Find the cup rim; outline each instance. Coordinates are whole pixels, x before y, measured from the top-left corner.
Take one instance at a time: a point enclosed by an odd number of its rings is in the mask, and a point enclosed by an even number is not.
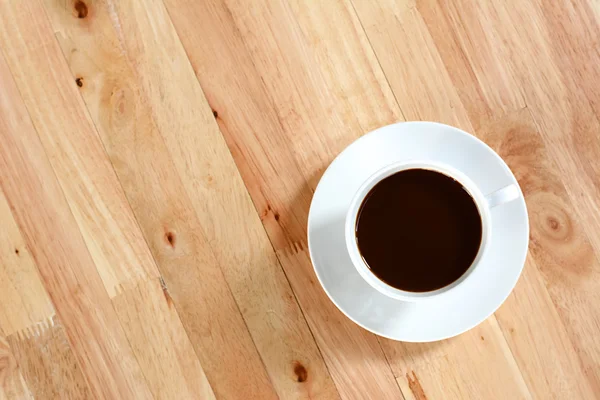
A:
[[[346,246],[354,266],[364,280],[372,287],[388,297],[412,302],[435,298],[451,293],[473,275],[473,273],[482,259],[490,239],[491,229],[490,225],[491,219],[484,195],[474,182],[464,174],[456,169],[444,163],[427,160],[412,160],[393,163],[380,169],[366,179],[353,196],[345,218],[345,232]],[[359,251],[355,231],[359,211],[363,201],[370,191],[382,180],[398,172],[411,169],[422,169],[431,170],[447,176],[459,182],[472,197],[478,210],[482,224],[482,235],[478,253],[469,267],[458,279],[443,287],[435,290],[424,292],[412,292],[399,289],[388,284],[376,276],[367,265]]]

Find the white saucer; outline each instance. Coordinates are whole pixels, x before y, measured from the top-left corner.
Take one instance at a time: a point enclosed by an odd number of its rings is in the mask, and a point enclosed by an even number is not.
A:
[[[491,209],[491,233],[489,245],[473,275],[451,294],[439,300],[434,298],[419,302],[407,302],[390,298],[376,290],[360,276],[350,259],[344,235],[344,223],[352,198],[363,182],[375,172],[390,164],[405,161],[429,159],[444,163],[460,171],[473,181],[485,195],[511,184],[518,184],[513,174],[503,160],[483,142],[471,135],[454,127],[432,122],[406,122],[383,127],[360,138],[345,149],[332,163],[321,178],[312,200],[308,222],[308,240],[311,258],[319,281],[334,304],[350,319],[367,330],[387,338],[409,342],[426,342],[440,340],[460,334],[476,326],[496,311],[508,296],[518,280],[526,258],[529,235],[529,225],[525,202],[522,195],[518,199]]]

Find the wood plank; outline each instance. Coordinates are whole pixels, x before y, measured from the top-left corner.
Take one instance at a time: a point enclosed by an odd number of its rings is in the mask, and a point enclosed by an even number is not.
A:
[[[556,4],[551,7],[533,0],[525,11],[534,16],[538,29],[530,34],[528,27],[520,27],[514,35],[531,34],[535,33],[542,45],[526,49],[541,65],[532,73],[522,63],[515,66],[523,85],[527,102],[551,155],[555,157],[564,179],[565,186],[580,217],[587,222],[584,227],[596,253],[600,255],[600,237],[597,233],[600,228],[600,217],[596,200],[600,192],[598,181],[600,170],[596,161],[600,155],[600,144],[595,139],[600,131],[599,113],[600,91],[597,84],[590,83],[600,79],[600,54],[598,47],[600,37],[597,26],[590,26],[586,16],[593,14],[588,6],[574,7],[575,3]],[[515,39],[511,31],[504,40],[511,44]],[[512,18],[516,11],[512,11],[505,18]]]
[[[233,161],[191,67],[164,8],[160,3],[121,2],[114,12],[121,18],[120,28],[126,32],[124,44],[129,60],[135,60],[135,74],[141,90],[140,94],[151,107],[149,111],[164,142],[166,150],[161,156],[170,156],[179,174],[186,183],[184,187],[206,234],[211,242],[211,247],[238,304],[278,393],[297,396],[318,395],[335,397],[335,389],[312,337],[274,253]],[[145,8],[155,10],[146,20],[139,18],[132,22],[125,16],[142,13]],[[86,48],[88,43],[82,41],[81,29],[73,29],[69,36],[78,39],[78,48]],[[299,364],[309,371],[308,378],[297,376],[295,371]],[[138,43],[144,43],[144,51],[140,51]],[[101,65],[102,59],[95,58],[96,65]],[[104,38],[96,37],[96,43]]]
[[[340,312],[332,309],[321,298],[322,290],[316,277],[308,276],[300,283],[304,285],[304,302],[300,300],[304,311],[309,321],[314,324],[327,323],[329,330],[319,329],[313,329],[317,341],[323,350],[324,355],[338,387],[342,398],[355,399],[361,399],[363,395],[368,395],[369,391],[377,393],[378,398],[400,399],[404,398],[391,373],[389,365],[381,348],[379,337],[372,340],[369,334],[350,325],[346,316]],[[299,270],[310,264],[310,259],[307,249],[296,247],[296,249],[284,250],[278,252],[281,261],[286,268]],[[364,382],[363,369],[371,373],[370,381]],[[333,337],[329,337],[331,330],[337,334]],[[365,354],[369,354],[372,358],[361,358]],[[354,344],[357,348],[351,348],[349,344]]]
[[[384,70],[389,78],[390,84],[406,117],[410,119],[427,119],[449,123],[471,132],[474,128],[469,115],[446,68],[452,71],[453,65],[445,64],[428,29],[421,15],[411,2],[378,2],[374,4],[365,1],[355,0],[356,10]],[[419,390],[432,397],[467,398],[486,398],[492,396],[511,398],[527,398],[531,396],[495,319],[493,317],[462,336],[458,345],[456,339],[432,345],[410,344],[396,344],[391,341],[384,341],[384,349],[405,396],[414,395],[414,382],[419,382]],[[481,93],[481,97],[497,108],[503,99],[502,92],[496,93]],[[437,378],[439,369],[452,378],[442,386]],[[494,360],[494,374],[480,367],[489,361],[492,356]],[[483,114],[476,121],[477,125],[487,115]],[[465,351],[464,346],[470,346],[470,351]],[[462,58],[455,54],[453,60]]]
[[[70,73],[42,5],[37,1],[27,3],[4,2],[1,6],[4,27],[0,29],[0,36],[7,61],[13,73],[18,87],[52,165],[111,299],[121,290],[134,287],[139,280],[157,278],[159,274],[117,179],[79,94],[76,84]],[[28,29],[34,20],[39,29],[34,30]],[[32,47],[25,43],[35,43]],[[37,76],[35,81],[30,76]]]
[[[446,15],[448,8],[435,2],[426,1],[418,5],[439,49],[445,46],[448,31],[452,31],[459,42],[466,43],[470,36],[465,26],[484,20],[491,21],[486,26],[498,45],[497,54],[504,55],[497,61],[512,72],[513,88],[505,89],[521,93],[545,145],[549,157],[555,160],[566,193],[559,198],[548,198],[538,220],[532,220],[532,233],[539,228],[540,234],[537,250],[532,253],[543,277],[547,289],[582,363],[587,378],[595,392],[600,392],[600,355],[597,335],[592,334],[600,325],[600,313],[596,306],[599,281],[596,277],[600,270],[597,255],[600,250],[600,237],[597,233],[600,226],[596,200],[599,194],[597,163],[595,161],[600,155],[600,146],[594,138],[600,130],[600,124],[590,102],[592,92],[580,89],[599,79],[590,69],[587,75],[580,73],[586,65],[567,48],[571,46],[589,54],[589,46],[596,42],[594,30],[584,23],[580,27],[576,21],[586,21],[585,12],[572,8],[568,3],[553,5],[553,11],[545,10],[546,6],[536,2],[520,2],[513,7],[506,7],[490,2],[473,7],[471,3],[455,0],[457,9],[469,8],[471,12],[461,14],[461,24]],[[483,72],[489,66],[489,60],[472,55],[466,60]],[[467,108],[476,111],[479,104],[476,99],[462,98]],[[565,279],[566,270],[578,276],[589,276],[585,279]],[[554,229],[560,235],[567,233],[563,242],[552,240]],[[468,82],[456,78],[455,85],[478,85],[477,81]],[[572,232],[575,221],[585,221],[581,226],[582,231]],[[436,30],[442,20],[448,21],[448,30]],[[439,51],[448,54],[452,50]],[[575,255],[573,248],[581,252]],[[564,13],[568,18],[558,17]]]
[[[508,31],[510,27],[503,26],[501,15],[509,6],[496,7],[486,2],[454,0],[447,2],[441,2],[437,0],[417,0],[417,7],[430,33],[459,96],[475,128],[486,121],[496,118],[499,113],[507,113],[522,109],[526,104],[520,85],[511,64],[506,58],[524,56],[514,53],[512,49],[503,42],[500,36],[495,33],[498,28]]]
[[[464,4],[449,7],[425,1],[419,3],[419,9],[428,21],[425,31],[430,30],[452,80],[447,86],[455,85],[475,126],[481,125],[494,114],[520,107],[523,103],[515,76],[505,74],[511,69],[497,71],[498,65],[507,65],[507,48],[499,45],[499,36],[492,33],[476,34],[484,20],[488,31],[490,26],[499,26],[497,15],[501,11],[489,9],[485,4]],[[548,311],[540,316],[540,311],[532,312],[528,303],[511,299],[500,311],[502,326],[522,326],[542,338],[539,342],[551,347],[553,354],[560,354],[564,349],[571,351],[571,345],[564,335],[548,332],[544,324],[555,317],[552,303],[547,296],[540,299],[538,295],[545,294],[545,288],[539,284],[535,270],[525,274],[534,274],[533,278],[521,283],[517,290],[521,298],[535,298],[539,302],[545,299],[547,303],[541,308]],[[589,385],[580,379],[555,379],[561,371],[571,371],[575,368],[580,368],[572,357],[563,357],[560,363],[553,364],[556,368],[540,368],[546,365],[533,350],[530,355],[522,350],[532,343],[526,343],[527,335],[519,335],[518,341],[510,340],[511,346],[517,350],[517,363],[524,370],[527,381],[534,392],[542,398],[549,398],[548,393],[567,393],[590,396]],[[413,33],[419,30],[406,28],[406,19],[379,24],[386,14],[380,11],[377,19],[364,23],[376,26],[372,42],[377,50],[378,30],[386,32],[386,37],[403,38],[399,33],[406,32]],[[501,134],[515,129],[515,120],[507,121],[500,120]],[[391,69],[391,65],[401,65],[390,60],[388,68],[382,60],[385,70],[390,74],[398,75],[397,68]],[[533,314],[540,318],[534,318],[526,325],[516,316]],[[384,52],[382,47],[380,57],[393,58],[394,52]],[[489,128],[485,127],[478,130],[485,139]],[[438,115],[444,118],[448,108],[441,108]],[[404,16],[415,13],[414,9],[409,11],[402,10]],[[474,12],[479,12],[478,16],[465,21]],[[482,46],[479,40],[472,42],[475,36],[488,45]],[[397,42],[412,43],[412,37]],[[507,143],[514,142],[514,138],[506,137]],[[505,56],[498,63],[498,57],[504,52]],[[417,109],[422,112],[424,105],[420,103]],[[565,330],[560,323],[556,331]],[[499,48],[493,54],[486,50]],[[365,8],[363,12],[369,16],[369,9]],[[464,29],[459,34],[454,31],[459,28]],[[431,92],[429,96],[434,96],[436,92]],[[532,122],[529,117],[530,131]],[[524,111],[525,118],[529,111]],[[518,54],[528,54],[524,51]],[[483,51],[476,51],[482,47]]]
[[[397,398],[401,396],[376,338],[348,321],[329,301],[317,282],[306,251],[306,220],[312,193],[324,168],[343,147],[367,131],[403,118],[350,5],[342,1],[249,3],[232,0],[228,1],[193,2],[166,1],[167,8],[211,106],[218,116],[217,120],[261,217],[342,397],[349,398]]]
[[[43,61],[39,56],[39,51],[23,52],[13,43],[7,45],[19,87],[24,96],[61,185],[108,292],[112,298],[120,294],[128,299],[127,303],[112,301],[119,319],[128,321],[125,332],[146,378],[160,376],[162,380],[148,379],[152,393],[158,398],[195,398],[198,387],[210,399],[211,388],[176,313],[169,308],[165,315],[145,313],[146,320],[132,322],[129,315],[133,308],[142,313],[149,309],[149,300],[159,300],[166,302],[162,288],[158,284],[160,275],[86,110],[48,22],[42,19],[38,27],[46,27],[46,35],[36,40],[43,49]],[[17,25],[12,32],[18,32],[28,11],[44,16],[43,8],[39,5],[19,8],[12,23]],[[33,75],[54,76],[41,84],[28,78]],[[148,279],[156,283],[144,291],[137,290],[136,285],[147,285]],[[162,358],[144,357],[149,352],[161,351]],[[25,32],[19,39],[27,41],[28,37]],[[46,104],[53,104],[54,109],[47,108]],[[57,114],[56,110],[69,110]],[[186,373],[182,375],[182,368],[186,368]],[[47,63],[49,57],[53,62]]]
[[[395,374],[406,398],[424,399],[428,398],[459,399],[478,399],[495,398],[528,399],[532,398],[505,342],[494,317],[468,332],[451,339],[440,342],[418,344],[404,343],[381,339],[384,350],[390,361]],[[491,364],[495,368],[488,368]]]
[[[585,378],[586,372],[569,337],[567,330],[546,288],[546,282],[536,262],[547,268],[543,247],[563,248],[584,258],[594,255],[580,223],[571,211],[573,207],[560,178],[560,173],[546,148],[528,109],[523,109],[503,116],[482,126],[479,132],[480,137],[500,154],[515,174],[520,183],[528,206],[531,223],[531,248],[526,267],[515,290],[496,314],[499,323],[528,385],[535,398],[552,399],[563,399],[567,398],[588,399],[595,398],[593,387]],[[556,210],[561,210],[562,219],[558,220],[554,215]],[[571,275],[563,269],[561,279]],[[563,258],[565,253],[558,250],[555,254]]]
[[[73,17],[72,10],[47,1],[47,7],[76,80],[80,79],[81,91],[100,130],[105,145],[135,209],[155,253],[171,255],[174,247],[185,249],[187,237],[201,244],[200,253],[214,253],[216,260],[211,267],[220,266],[238,304],[278,393],[303,397],[309,395],[335,397],[335,389],[319,353],[242,182],[182,48],[164,10],[159,3],[120,2],[117,6],[101,2],[88,6],[89,19],[82,21]],[[255,380],[260,383],[262,366],[254,364],[231,371],[237,357],[226,364],[212,346],[203,347],[201,357],[210,358],[213,368],[207,368],[210,379],[229,397],[247,395],[247,367],[255,370]],[[148,165],[163,160],[164,170],[173,171],[145,184],[146,192],[140,192],[140,185],[131,179],[132,166],[122,164],[124,159],[138,160],[133,154],[140,149],[122,141],[135,132],[150,138],[156,145],[149,149],[144,162],[134,168],[134,175],[147,176]],[[176,197],[183,191],[185,200],[176,207],[165,207],[163,202],[149,202],[145,193],[153,192],[163,179],[182,183],[167,185],[166,195]],[[115,106],[126,107],[131,100],[135,102],[136,116],[117,114],[121,121],[131,118],[137,123],[135,131],[113,123]],[[193,210],[197,211],[189,230],[179,228],[169,215],[188,214]],[[244,348],[245,358],[251,358],[253,343],[235,338],[237,334],[229,335],[234,342],[217,347]],[[165,274],[165,280],[174,302],[178,307],[178,286]],[[237,309],[213,310],[227,317],[236,317]],[[114,90],[118,105],[104,99],[107,90]],[[129,19],[128,15],[143,15],[148,9],[154,11],[145,18]],[[182,318],[201,318],[209,322],[212,318],[199,317],[195,310]],[[127,83],[127,93],[119,92],[120,82]],[[207,240],[195,237],[204,230]],[[299,366],[309,374],[298,376]],[[181,266],[169,261],[171,267],[180,270]],[[152,218],[157,214],[163,216],[160,222]],[[178,211],[179,206],[186,207],[188,211]]]
[[[378,59],[389,81],[390,86],[407,120],[415,120],[436,121],[459,127],[469,132],[474,131],[471,122],[447,70],[452,70],[455,64],[446,65],[441,57],[425,23],[411,0],[394,1],[390,0],[380,0],[373,2],[366,0],[352,0],[358,15]]]
[[[181,46],[162,1],[0,0],[0,365],[0,398],[84,398],[107,397],[212,398],[441,398],[596,398],[600,392],[599,292],[600,216],[598,212],[600,135],[600,9],[598,0],[499,2],[463,0],[361,0],[244,2],[239,0],[166,0],[186,50]],[[494,316],[473,330],[446,342],[416,345],[381,340],[350,323],[326,298],[312,271],[306,245],[306,218],[311,196],[324,168],[341,149],[366,131],[404,118],[437,120],[459,126],[485,140],[505,158],[522,184],[531,216],[531,251],[518,286]],[[112,322],[99,341],[94,334],[105,321]]]
[[[12,353],[9,345],[4,337],[0,335],[0,400],[34,399],[24,379],[20,368]]]
[[[214,399],[215,396],[186,334],[163,280],[156,279],[140,283],[136,288],[124,291],[113,299],[113,303],[136,356],[141,366],[154,396],[159,399]]]
[[[67,339],[67,335],[64,328],[57,319],[52,319],[36,324],[22,332],[6,337],[15,357],[19,362],[20,367],[33,397],[42,399],[49,398],[89,399],[92,395]]]
[[[577,89],[588,99],[596,116],[600,115],[600,85],[595,84],[600,74],[600,3],[596,0],[577,0],[548,4],[539,0],[531,1],[537,12],[540,22],[548,27],[544,35],[549,44],[552,52],[554,63],[559,72],[563,74],[568,70],[568,80],[575,84]]]
[[[0,224],[2,228],[0,232],[0,400],[25,399],[34,399],[30,391],[5,336],[12,333],[22,330],[31,325],[37,320],[43,320],[45,316],[54,314],[54,310],[44,289],[34,264],[24,244],[21,236],[2,191],[0,189]],[[25,261],[19,262],[21,256]]]
[[[304,223],[311,190],[315,187],[325,167],[349,143],[370,130],[385,124],[402,120],[402,116],[389,89],[351,8],[339,1],[315,4],[277,2],[264,6],[256,3],[246,11],[244,2],[214,0],[213,4],[199,5],[194,2],[166,4],[211,106],[218,114],[218,122],[240,169],[258,210],[263,213],[263,220],[277,249],[284,248],[305,239],[306,228]],[[277,177],[264,185],[267,175]],[[301,188],[306,181],[310,187]]]
[[[151,398],[150,393],[122,329],[118,322],[108,296],[59,185],[33,126],[4,58],[0,56],[0,82],[6,96],[0,97],[0,133],[3,146],[0,146],[0,184],[27,245],[36,263],[43,282],[59,317],[65,327],[65,333],[79,365],[93,395],[99,397],[125,397]]]
[[[8,336],[21,331],[39,322],[50,320],[55,314],[54,308],[46,292],[29,250],[15,222],[3,192],[0,190],[0,235],[0,335]]]
[[[0,399],[35,398],[89,398],[90,394],[89,389],[67,339],[66,334],[57,316],[29,250],[14,219],[2,190],[0,190],[0,219],[2,227],[0,234]]]

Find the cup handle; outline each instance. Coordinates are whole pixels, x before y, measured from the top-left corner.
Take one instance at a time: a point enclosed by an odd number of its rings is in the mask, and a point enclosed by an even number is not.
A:
[[[497,190],[485,196],[486,201],[489,208],[492,208],[497,206],[514,200],[520,197],[520,191],[515,183],[507,186]]]

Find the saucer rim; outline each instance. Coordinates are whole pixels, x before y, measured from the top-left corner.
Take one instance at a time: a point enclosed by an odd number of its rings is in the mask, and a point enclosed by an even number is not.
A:
[[[515,273],[509,288],[507,287],[506,293],[497,306],[479,318],[473,318],[474,322],[467,324],[465,328],[449,335],[440,335],[424,340],[419,340],[400,338],[373,329],[348,314],[335,299],[327,288],[316,266],[314,252],[311,243],[311,224],[316,195],[323,184],[323,179],[341,159],[350,147],[360,146],[360,143],[377,134],[382,130],[397,129],[404,125],[421,125],[425,127],[435,126],[452,131],[457,134],[464,135],[479,142],[493,155],[498,163],[507,171],[517,187],[521,196],[513,201],[521,202],[525,215],[525,224],[524,229],[526,238],[530,238],[530,231],[529,214],[522,190],[513,172],[503,159],[486,143],[476,136],[456,127],[433,121],[405,121],[383,126],[367,133],[352,142],[341,151],[328,166],[322,175],[313,193],[307,221],[307,241],[310,260],[320,285],[328,297],[342,314],[359,326],[372,333],[387,339],[409,343],[427,343],[439,341],[455,337],[464,333],[474,328],[492,316],[505,302],[513,291],[523,272],[527,258],[529,247],[529,240],[524,247],[520,256],[520,267],[518,273]],[[389,297],[392,301],[404,304],[410,302]],[[422,301],[441,301],[434,298]],[[399,159],[394,162],[403,161]]]

